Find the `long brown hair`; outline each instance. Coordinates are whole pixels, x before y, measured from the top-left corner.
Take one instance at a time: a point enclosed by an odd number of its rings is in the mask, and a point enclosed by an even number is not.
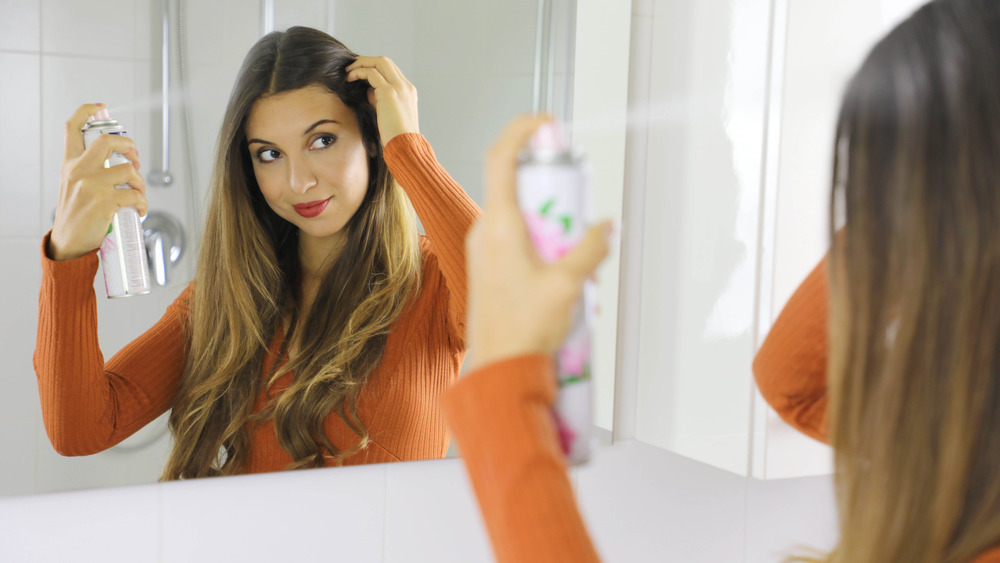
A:
[[[237,474],[245,470],[250,442],[248,426],[273,417],[278,442],[294,461],[289,468],[315,467],[338,462],[367,446],[367,432],[355,409],[362,385],[381,360],[389,330],[419,286],[420,258],[415,214],[407,196],[391,177],[383,157],[374,108],[367,102],[367,82],[347,83],[345,69],[357,55],[322,31],[297,26],[283,32],[271,32],[256,43],[245,58],[229,100],[219,138],[209,206],[194,286],[189,326],[189,351],[183,381],[168,422],[175,442],[162,478],[171,479]],[[310,311],[301,310],[298,229],[270,210],[256,182],[245,136],[245,124],[256,99],[312,85],[322,85],[354,111],[368,152],[369,186],[359,209],[347,223],[345,247],[327,271]],[[282,353],[294,334],[299,334],[300,350],[281,370],[271,370],[270,378],[261,378],[269,346],[282,318],[292,318]],[[355,446],[342,452],[330,442],[322,426],[328,414],[335,411],[360,438]],[[294,373],[293,383],[260,413],[251,416],[255,400],[264,388],[289,371]]]
[[[924,6],[876,45],[848,86],[839,115],[831,206],[831,333],[829,375],[831,443],[835,452],[835,481],[841,536],[831,562],[966,562],[1000,542],[1000,3],[995,0],[938,0]]]

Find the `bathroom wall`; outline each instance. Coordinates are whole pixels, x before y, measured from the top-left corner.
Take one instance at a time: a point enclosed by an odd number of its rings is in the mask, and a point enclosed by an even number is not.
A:
[[[153,41],[151,37],[151,1],[105,0],[97,4],[69,0],[6,2],[0,29],[0,72],[5,78],[0,97],[8,116],[9,129],[0,142],[0,165],[0,254],[9,267],[0,284],[0,355],[8,363],[3,372],[4,393],[0,394],[0,442],[5,450],[0,460],[0,496],[95,486],[148,482],[155,479],[162,467],[166,440],[129,456],[131,463],[121,464],[121,453],[111,452],[86,458],[62,458],[52,450],[42,428],[32,360],[37,319],[37,298],[40,279],[39,252],[41,236],[50,229],[59,189],[59,168],[63,153],[63,124],[80,103],[104,101],[140,147],[144,172],[151,169],[159,158],[143,148],[150,146]],[[143,299],[109,300],[104,297],[103,282],[99,273],[96,280],[101,347],[108,356],[155,321],[179,290],[179,286],[162,289]],[[180,190],[160,191],[150,186],[148,196],[152,207],[182,216],[186,202]],[[131,439],[131,444],[157,437],[163,421]]]

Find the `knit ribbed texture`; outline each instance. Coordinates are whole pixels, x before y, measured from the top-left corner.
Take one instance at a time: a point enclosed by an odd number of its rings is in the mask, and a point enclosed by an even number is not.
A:
[[[457,440],[499,562],[578,562],[597,561],[598,557],[579,512],[568,476],[566,463],[559,444],[551,408],[557,392],[551,357],[532,355],[501,361],[473,372],[456,385],[444,398],[444,412]]]
[[[464,238],[480,209],[438,164],[424,137],[409,133],[390,140],[384,152],[390,171],[408,194],[429,235],[421,238],[423,273],[421,291],[390,333],[380,366],[372,373],[358,401],[358,413],[372,440],[368,448],[345,461],[346,465],[445,457],[450,438],[440,411],[440,396],[456,381],[464,355],[464,319],[466,298]],[[95,252],[72,261],[56,262],[45,257],[48,236],[42,246],[43,269],[35,363],[46,430],[55,449],[65,455],[85,455],[101,451],[121,441],[170,408],[179,386],[186,357],[183,329],[193,288],[189,286],[151,329],[129,344],[105,364],[98,345],[96,303],[93,282],[98,263]],[[247,472],[283,470],[293,460],[278,444],[271,422],[254,431]],[[333,444],[343,450],[357,444],[358,436],[334,413],[325,420],[325,429]],[[265,377],[282,342],[279,330],[270,346],[270,355],[260,376]],[[292,380],[291,373],[271,387],[271,395],[282,392]],[[266,390],[256,399],[255,413],[268,401]]]
[[[461,297],[449,301],[450,337],[458,341],[453,344],[463,348],[466,298],[467,292],[465,269],[465,238],[479,212],[479,208],[437,162],[431,147],[420,134],[406,133],[394,137],[387,147],[384,157],[397,181],[405,188],[410,199],[438,256],[449,258],[440,260],[439,268],[446,281],[448,290]],[[426,189],[414,190],[406,186],[426,186]],[[440,205],[442,201],[451,202],[448,206]]]
[[[760,392],[781,418],[800,431],[817,440],[827,443],[827,416],[828,300],[827,262],[825,258],[814,269],[791,297],[776,320],[756,356],[753,365],[753,370]]]

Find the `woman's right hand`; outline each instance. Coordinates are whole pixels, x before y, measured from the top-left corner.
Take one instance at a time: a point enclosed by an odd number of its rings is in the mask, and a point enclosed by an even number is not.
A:
[[[609,251],[608,238],[612,231],[612,223],[606,222],[592,226],[578,245],[556,262],[548,263],[542,260],[534,248],[517,199],[517,177],[518,155],[536,129],[550,119],[543,116],[517,118],[508,125],[488,154],[485,170],[486,204],[482,214],[470,231],[466,240],[466,255],[468,276],[468,304],[467,341],[472,358],[467,364],[470,371],[494,362],[528,354],[554,354],[569,331],[573,305],[581,295],[585,281],[592,276]]]
[[[66,123],[65,138],[65,156],[61,167],[60,190],[54,223],[47,250],[49,257],[55,260],[72,260],[97,249],[106,235],[113,217],[120,207],[133,206],[144,216],[149,207],[145,195],[145,183],[139,172],[139,156],[132,139],[116,135],[102,135],[85,149],[82,130],[89,117],[104,107],[103,104],[86,104],[79,107]],[[132,162],[104,169],[104,162],[115,152],[122,154]],[[133,189],[116,189],[115,185],[128,184]]]

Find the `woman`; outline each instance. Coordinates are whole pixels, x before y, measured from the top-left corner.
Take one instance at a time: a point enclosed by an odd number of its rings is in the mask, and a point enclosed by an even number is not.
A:
[[[939,0],[926,5],[879,42],[848,86],[839,117],[831,223],[844,228],[834,239],[829,275],[831,322],[829,384],[826,377],[826,265],[817,269],[786,307],[759,353],[754,369],[763,394],[786,418],[834,447],[841,537],[835,551],[823,560],[841,562],[1000,562],[1000,281],[1000,42],[1000,4],[993,0]],[[499,141],[487,179],[491,196],[481,222],[470,235],[470,344],[479,367],[446,396],[446,411],[462,450],[499,561],[585,561],[598,559],[577,511],[548,412],[554,393],[549,356],[565,333],[570,301],[602,252],[596,241],[563,267],[541,265],[521,237],[508,249],[499,233],[524,231],[512,199],[514,154],[536,122],[520,121]],[[535,316],[515,305],[524,301],[536,308],[553,301],[561,306]],[[489,252],[489,262],[473,258]]]
[[[97,267],[96,249],[118,205],[145,206],[143,181],[131,167],[100,168],[110,151],[125,153],[138,165],[138,155],[129,139],[100,139],[84,151],[80,128],[99,105],[83,105],[67,123],[67,152],[55,225],[43,245],[43,276],[36,364],[46,429],[55,449],[65,455],[87,455],[114,445],[169,409],[174,444],[163,476],[164,480],[312,467],[444,457],[449,439],[437,405],[440,393],[454,382],[464,357],[465,264],[463,240],[479,209],[441,167],[418,129],[415,89],[388,58],[358,57],[339,42],[318,30],[298,27],[264,36],[249,52],[240,70],[223,122],[196,278],[156,325],[104,364],[98,347],[92,283]],[[418,236],[413,208],[421,218],[428,236]],[[127,181],[134,190],[113,190]]]
[[[834,241],[829,260],[817,266],[784,309],[758,354],[753,368],[762,393],[783,417],[804,432],[833,446],[841,537],[831,561],[1000,561],[1000,353],[1000,93],[1000,3],[987,0],[939,0],[926,5],[876,45],[848,87],[838,124],[831,222],[845,225]]]

